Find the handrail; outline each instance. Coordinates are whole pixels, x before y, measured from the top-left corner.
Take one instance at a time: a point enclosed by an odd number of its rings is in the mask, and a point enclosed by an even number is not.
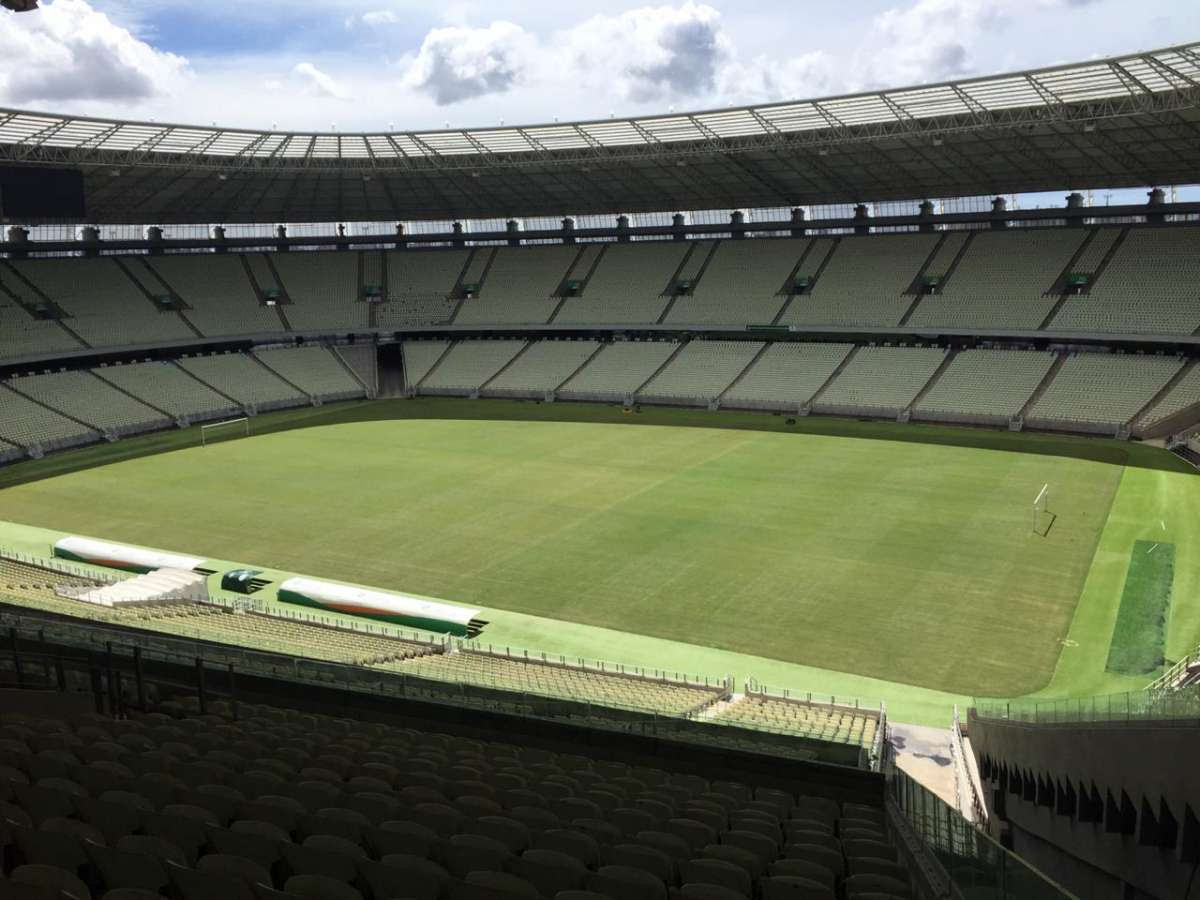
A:
[[[1156,694],[1146,690],[1088,697],[1047,700],[976,700],[973,708],[977,717],[981,719],[1036,725],[1081,724],[1089,723],[1108,726],[1194,727],[1200,723],[1200,686],[1192,686],[1181,690]]]

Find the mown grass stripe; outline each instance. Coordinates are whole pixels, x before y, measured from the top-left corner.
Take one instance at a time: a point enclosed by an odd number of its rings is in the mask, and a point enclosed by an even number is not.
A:
[[[1167,617],[1171,597],[1174,574],[1175,547],[1173,543],[1139,540],[1134,543],[1117,618],[1113,631],[1106,669],[1110,672],[1129,675],[1150,674],[1160,669],[1164,663]]]

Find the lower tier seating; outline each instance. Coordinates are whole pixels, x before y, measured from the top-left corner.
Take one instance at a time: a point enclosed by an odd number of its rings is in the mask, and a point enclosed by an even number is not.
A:
[[[1054,427],[1072,430],[1112,433],[1134,418],[1183,366],[1182,360],[1174,357],[1081,353],[1069,357],[1045,392],[1029,411],[1026,422],[1035,427]]]
[[[663,365],[679,347],[677,343],[667,342],[616,341],[605,347],[579,372],[563,385],[558,394],[566,398],[619,400],[633,393]]]
[[[503,368],[526,346],[526,342],[521,340],[462,341],[455,344],[428,375],[421,386],[421,391],[438,392],[468,392],[477,390]]]
[[[488,384],[485,394],[496,396],[540,396],[555,389],[565,381],[602,347],[598,341],[568,341],[544,340],[535,343],[506,369]]]
[[[1048,373],[1056,358],[1056,354],[1044,352],[971,349],[960,352],[929,391],[913,409],[914,418],[931,420],[975,422],[1001,424],[1018,415]]]
[[[74,446],[100,439],[100,435],[94,430],[38,403],[4,385],[0,385],[0,438],[14,445],[29,449],[39,448],[52,449]]]
[[[316,346],[265,350],[256,353],[257,358],[273,371],[311,397],[326,400],[336,400],[358,398],[365,396],[365,389],[337,358],[329,348]]]
[[[641,390],[640,395],[648,399],[662,399],[678,402],[704,404],[719,397],[763,348],[764,344],[758,342],[693,340],[687,343],[663,370]]]
[[[859,349],[849,360],[839,375],[813,403],[814,411],[839,414],[897,415],[910,405],[944,360],[947,351],[935,348],[865,347]]]
[[[123,365],[103,366],[94,371],[98,376],[130,394],[180,420],[193,421],[216,418],[239,412],[238,404],[230,398],[223,396],[172,362],[151,361]]]
[[[305,403],[309,399],[297,389],[289,385],[253,357],[237,353],[198,357],[185,357],[178,362],[189,373],[242,405],[252,407],[258,411]]]
[[[773,409],[799,409],[826,383],[854,346],[850,344],[814,344],[795,342],[779,342],[770,346],[741,379],[731,386],[722,399],[722,406]]]
[[[1155,404],[1146,410],[1136,423],[1136,429],[1140,431],[1156,426],[1182,411],[1200,406],[1200,366],[1193,364],[1178,382]]]
[[[68,371],[14,378],[8,382],[10,387],[40,403],[49,406],[106,434],[122,435],[168,427],[172,422],[164,413],[154,409],[87,371]]]

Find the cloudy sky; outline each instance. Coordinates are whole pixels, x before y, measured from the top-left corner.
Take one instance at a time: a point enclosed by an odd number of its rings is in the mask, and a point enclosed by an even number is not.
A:
[[[609,116],[816,96],[1038,66],[1200,39],[1200,3],[1195,0],[936,0],[718,0],[672,3],[517,0],[418,2],[384,0],[44,0],[40,12],[0,15],[0,106],[182,122],[324,130],[479,126]]]

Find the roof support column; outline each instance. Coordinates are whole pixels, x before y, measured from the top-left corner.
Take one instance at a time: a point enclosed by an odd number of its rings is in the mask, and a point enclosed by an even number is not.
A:
[[[743,239],[746,237],[745,226],[745,216],[743,211],[736,210],[731,213],[730,219],[732,236],[736,239]]]
[[[672,227],[673,231],[672,236],[673,240],[678,241],[686,241],[685,218],[681,213],[675,213],[672,218]]]
[[[805,210],[800,207],[796,207],[791,210],[790,220],[792,224],[790,231],[791,237],[804,237],[806,233],[806,229],[804,226],[806,215]]]
[[[515,219],[511,219],[506,222],[506,231],[508,235],[507,242],[509,247],[519,247],[521,244],[519,223]]]
[[[1156,211],[1156,208],[1161,208],[1165,201],[1165,194],[1163,190],[1157,187],[1149,191],[1147,195],[1148,196],[1146,221],[1150,224],[1163,224],[1165,220],[1164,214],[1160,211]]]
[[[925,200],[920,203],[919,207],[918,218],[921,220],[918,226],[919,233],[934,233],[936,229],[932,220],[934,213],[934,205],[930,200]]]
[[[1067,212],[1065,217],[1068,225],[1074,227],[1081,227],[1083,223],[1084,211],[1084,198],[1082,194],[1078,192],[1072,192],[1066,196],[1066,206]]]
[[[619,215],[616,220],[617,240],[620,243],[627,243],[630,241],[629,226],[629,217],[624,215]]]
[[[1004,197],[998,196],[993,199],[991,213],[993,217],[990,226],[992,230],[1003,230],[1007,228],[1008,224],[1007,220],[1003,218],[1007,211],[1007,202]]]
[[[29,233],[27,229],[17,226],[10,226],[7,231],[7,239],[9,243],[17,246],[9,251],[11,257],[15,258],[22,259],[27,257],[27,247],[29,240]]]
[[[865,204],[858,204],[855,206],[854,219],[854,232],[858,235],[868,235],[870,232],[870,216],[868,208]]]
[[[562,231],[563,235],[562,240],[563,244],[570,245],[576,244],[576,238],[574,233],[575,229],[575,223],[573,218],[569,217],[565,217],[562,221]]]

